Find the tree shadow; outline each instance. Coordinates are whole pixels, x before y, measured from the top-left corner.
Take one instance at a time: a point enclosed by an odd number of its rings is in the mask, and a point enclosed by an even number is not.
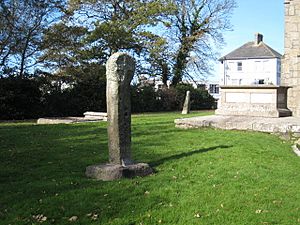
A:
[[[207,148],[205,148],[188,152],[184,152],[179,154],[174,155],[159,159],[159,160],[152,162],[148,163],[153,167],[155,167],[160,165],[168,161],[173,160],[179,159],[190,156],[196,154],[203,153],[215,150],[222,148],[224,149],[229,148],[234,146],[224,145],[218,145],[220,146],[215,146]]]

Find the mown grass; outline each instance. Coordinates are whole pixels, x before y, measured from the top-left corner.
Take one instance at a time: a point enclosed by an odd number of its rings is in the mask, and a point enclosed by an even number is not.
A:
[[[209,129],[197,129],[183,130],[174,128],[173,119],[183,117],[178,113],[151,114],[134,115],[132,119],[132,150],[134,159],[139,162],[148,162],[157,172],[149,177],[106,182],[87,179],[84,174],[86,166],[106,162],[108,157],[106,122],[76,124],[72,125],[36,125],[32,123],[0,123],[0,149],[1,153],[0,178],[0,224],[41,224],[35,215],[43,215],[45,221],[42,224],[111,224],[115,225],[166,224],[180,224],[184,225],[197,224],[252,225],[263,224],[300,224],[300,160],[291,151],[290,144],[273,135],[254,132],[228,131]],[[198,112],[187,116],[204,115],[208,112]],[[78,217],[72,222],[68,220],[73,216]]]

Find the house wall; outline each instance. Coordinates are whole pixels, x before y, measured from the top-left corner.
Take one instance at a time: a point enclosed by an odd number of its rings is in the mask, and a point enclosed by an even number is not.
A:
[[[234,60],[225,60],[221,66],[221,75],[220,84],[225,85],[245,85],[258,84],[259,80],[264,80],[264,83],[269,84],[279,85],[280,83],[281,60],[276,58],[270,59],[256,59]]]

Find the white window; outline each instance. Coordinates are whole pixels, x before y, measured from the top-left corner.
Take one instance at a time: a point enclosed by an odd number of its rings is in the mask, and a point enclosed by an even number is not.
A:
[[[242,79],[232,79],[232,85],[241,85],[241,83]]]
[[[219,85],[217,84],[210,84],[209,87],[209,93],[214,94],[219,94]]]
[[[234,64],[236,63],[232,62],[229,62],[228,67],[227,65],[227,70],[235,70]]]
[[[264,60],[263,63],[263,71],[265,72],[269,72],[269,65],[268,67],[269,61],[268,60]]]
[[[255,61],[255,71],[260,72],[261,72],[263,68],[262,67],[262,62],[260,61]]]
[[[242,71],[242,62],[237,62],[237,71]]]
[[[258,82],[258,84],[264,84],[264,82],[265,84],[264,79],[259,79]]]

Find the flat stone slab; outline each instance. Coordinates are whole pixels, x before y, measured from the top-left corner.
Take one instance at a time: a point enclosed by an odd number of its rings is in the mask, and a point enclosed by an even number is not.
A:
[[[187,118],[181,119],[177,119],[174,121],[176,127],[185,129],[192,128],[208,127],[212,127],[229,130],[250,130],[271,133],[285,133],[289,132],[296,133],[300,133],[300,118],[292,117],[284,117],[274,118],[262,117],[240,116],[233,116],[215,115],[210,116],[206,116]]]
[[[105,112],[98,112],[88,111],[84,113],[85,120],[86,119],[96,119],[100,120],[107,121],[107,113]]]
[[[139,163],[126,166],[125,166],[113,164],[103,164],[88,166],[85,173],[87,177],[93,178],[98,180],[109,181],[124,178],[143,177],[149,175],[153,173],[153,170],[148,164],[144,163]]]
[[[292,149],[296,155],[300,157],[300,151],[297,146],[296,144],[292,146]]]
[[[40,118],[37,120],[37,124],[68,124],[75,123],[86,122],[90,122],[103,121],[103,119],[95,118],[76,117],[75,117],[55,117],[51,118]]]

